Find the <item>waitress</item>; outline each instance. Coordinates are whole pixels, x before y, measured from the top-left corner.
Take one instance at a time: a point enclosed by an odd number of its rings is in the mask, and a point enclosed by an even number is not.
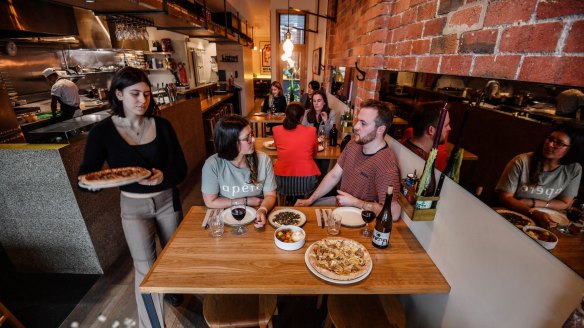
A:
[[[65,120],[73,118],[76,110],[80,109],[80,101],[79,90],[75,83],[65,78],[61,78],[53,68],[47,68],[42,73],[45,78],[52,84],[51,91],[51,109],[53,117],[56,118],[57,108],[57,103],[60,103],[61,115],[60,120]]]

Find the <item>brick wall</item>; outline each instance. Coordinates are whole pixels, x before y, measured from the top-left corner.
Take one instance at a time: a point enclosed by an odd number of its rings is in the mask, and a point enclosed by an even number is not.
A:
[[[327,65],[342,66],[355,66],[355,62],[367,72],[365,81],[358,83],[357,104],[361,99],[378,98],[377,70],[402,70],[422,72],[506,79],[580,86],[584,86],[584,0],[458,0],[338,0],[337,23],[329,22],[327,32]],[[329,15],[334,13],[334,0],[329,0]],[[325,81],[330,80],[330,70],[326,71]]]

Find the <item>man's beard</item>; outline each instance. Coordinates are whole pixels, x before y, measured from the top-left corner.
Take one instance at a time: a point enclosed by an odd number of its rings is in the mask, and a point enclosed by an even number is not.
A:
[[[372,132],[366,135],[361,137],[359,134],[358,139],[356,137],[355,142],[358,144],[363,145],[368,143],[375,139],[376,134],[376,130],[373,130]]]

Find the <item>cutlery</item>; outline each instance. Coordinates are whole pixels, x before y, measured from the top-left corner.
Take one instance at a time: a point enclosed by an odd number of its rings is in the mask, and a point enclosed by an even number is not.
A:
[[[316,216],[317,220],[317,225],[321,227],[322,227],[322,216],[321,209],[315,209]]]
[[[321,228],[325,228],[325,223],[328,217],[326,210],[320,209],[321,213]]]

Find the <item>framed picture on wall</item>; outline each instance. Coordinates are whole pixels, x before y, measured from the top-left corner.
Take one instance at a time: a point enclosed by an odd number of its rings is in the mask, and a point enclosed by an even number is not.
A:
[[[261,54],[261,61],[262,73],[264,67],[271,67],[271,47],[270,42],[264,41],[260,41],[259,43]]]
[[[322,47],[319,47],[313,51],[312,73],[318,75],[322,74],[321,73],[321,67],[320,62],[321,64]]]

